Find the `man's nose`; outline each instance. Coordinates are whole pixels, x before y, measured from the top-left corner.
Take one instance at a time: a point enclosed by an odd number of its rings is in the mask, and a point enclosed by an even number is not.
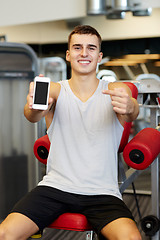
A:
[[[87,48],[82,48],[81,55],[84,57],[88,56],[88,52]]]

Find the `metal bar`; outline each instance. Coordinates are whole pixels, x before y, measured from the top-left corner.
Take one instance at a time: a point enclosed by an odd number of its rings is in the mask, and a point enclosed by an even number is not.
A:
[[[123,183],[124,183],[124,182],[126,179],[126,175],[123,162],[121,161],[123,161],[122,154],[119,154],[118,157],[118,175],[119,179],[118,182],[119,180],[119,185]]]
[[[151,109],[160,109],[160,106],[158,105],[147,105],[139,104],[139,108],[140,107]]]
[[[129,67],[130,66],[124,65],[123,66],[123,67],[127,74],[131,80],[136,78],[135,77],[135,76]]]
[[[126,180],[120,185],[120,189],[119,187],[121,193],[123,193],[132,182],[134,182],[134,180],[144,171],[138,170],[137,170],[130,168],[130,169],[126,171]]]
[[[157,157],[154,161],[151,166],[151,188],[152,192],[151,197],[151,204],[152,208],[151,210],[153,215],[157,217],[159,220],[159,158]],[[156,109],[151,109],[150,112],[151,118],[150,116],[151,122],[151,127],[155,129],[158,124],[158,118]],[[160,235],[159,230],[152,238],[152,240],[158,240],[160,239]],[[152,97],[151,100],[152,102]]]
[[[152,214],[153,215],[157,217],[159,220],[159,158],[157,157],[154,161],[151,167],[151,187],[152,191],[151,198]],[[159,240],[160,238],[159,238],[160,236],[159,231],[158,231],[155,236],[152,237],[152,240]]]
[[[94,232],[92,231],[87,231],[86,234],[86,240],[93,240]]]
[[[149,72],[145,64],[146,63],[141,63],[140,66],[142,70],[144,73],[145,74],[149,74]]]

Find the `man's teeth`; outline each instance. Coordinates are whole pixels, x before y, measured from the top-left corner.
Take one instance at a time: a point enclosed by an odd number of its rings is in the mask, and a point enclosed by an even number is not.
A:
[[[89,63],[89,61],[78,61],[81,63]]]

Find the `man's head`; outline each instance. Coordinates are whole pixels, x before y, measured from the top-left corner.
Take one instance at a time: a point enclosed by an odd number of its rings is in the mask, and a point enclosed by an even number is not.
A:
[[[100,63],[103,55],[101,51],[100,52],[101,39],[100,35],[93,27],[85,25],[75,27],[74,29],[69,36],[68,43],[69,44],[68,49],[66,52],[66,59],[71,65],[72,71],[72,75],[73,77],[73,73],[86,75],[90,74],[94,74],[96,73],[97,63]]]
[[[100,35],[95,28],[92,27],[88,25],[80,25],[76,26],[70,34],[68,38],[68,49],[70,48],[70,44],[72,36],[75,34],[79,34],[82,35],[80,34],[92,35],[96,35],[98,39],[99,43],[99,52],[101,49],[101,44],[102,40]]]

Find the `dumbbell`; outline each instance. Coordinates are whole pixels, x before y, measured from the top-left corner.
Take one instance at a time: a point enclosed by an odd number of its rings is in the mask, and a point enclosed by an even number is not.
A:
[[[150,165],[154,160],[160,152],[160,133],[157,129],[151,128],[146,128],[142,130],[125,146],[123,153],[124,160],[127,164],[129,166],[135,169],[140,170],[146,169],[146,168],[150,166]]]
[[[33,148],[34,154],[37,159],[44,164],[47,164],[47,160],[49,152],[50,146],[50,141],[48,137],[48,135],[46,135],[36,140],[35,144],[34,142],[34,146]]]

